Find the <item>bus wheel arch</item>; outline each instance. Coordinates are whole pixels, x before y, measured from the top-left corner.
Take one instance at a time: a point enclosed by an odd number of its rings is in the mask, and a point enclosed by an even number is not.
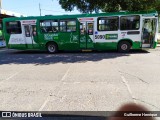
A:
[[[119,41],[117,45],[117,47],[118,51],[124,53],[129,52],[133,44],[131,40],[129,39],[123,39]]]
[[[58,44],[56,42],[52,41],[46,43],[46,48],[49,53],[57,53],[58,51]]]

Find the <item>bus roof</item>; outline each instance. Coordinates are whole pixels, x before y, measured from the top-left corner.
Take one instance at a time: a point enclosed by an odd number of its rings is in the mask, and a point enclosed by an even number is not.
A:
[[[74,18],[93,17],[102,16],[100,17],[107,16],[111,16],[126,15],[138,15],[145,14],[143,15],[147,14],[146,15],[148,14],[154,16],[158,16],[158,12],[156,11],[147,11],[131,12],[127,12],[123,11],[125,12],[108,12],[104,13],[90,14],[82,14],[66,15],[51,15],[41,16],[37,16],[21,17],[17,17],[5,18],[4,21],[20,20],[39,19],[43,19],[41,20],[46,19],[63,19],[67,18],[69,19]]]

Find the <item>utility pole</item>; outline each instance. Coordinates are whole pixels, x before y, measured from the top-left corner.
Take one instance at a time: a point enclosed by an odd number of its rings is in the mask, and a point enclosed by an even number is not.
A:
[[[39,2],[39,7],[40,15],[41,17],[41,4]]]
[[[2,0],[0,0],[0,9],[2,9]]]

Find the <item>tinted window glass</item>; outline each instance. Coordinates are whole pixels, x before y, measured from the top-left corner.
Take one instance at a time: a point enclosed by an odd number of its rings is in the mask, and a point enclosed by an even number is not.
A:
[[[140,26],[140,16],[125,16],[121,17],[121,30],[138,30]]]
[[[60,24],[60,31],[62,32],[66,32],[67,30],[66,21],[62,21],[61,19]]]
[[[51,25],[52,23],[52,28],[53,32],[58,32],[58,21],[52,21]]]
[[[22,33],[21,26],[20,22],[19,21],[16,21],[12,22],[8,22],[6,23],[7,33],[12,34],[21,34]]]
[[[71,32],[76,31],[76,20],[61,20],[60,23],[60,31],[65,32]]]
[[[46,21],[42,21],[40,22],[41,32],[45,33],[49,33],[58,32],[58,20],[44,20]]]
[[[118,24],[119,26],[118,22],[119,24],[119,18],[117,17],[102,17],[104,18],[99,18],[98,21],[98,30],[101,31],[117,31],[118,29]]]

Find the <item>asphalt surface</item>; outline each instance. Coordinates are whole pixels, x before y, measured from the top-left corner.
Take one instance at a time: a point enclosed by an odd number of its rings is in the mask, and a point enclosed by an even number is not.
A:
[[[0,110],[6,111],[10,110],[11,111],[116,111],[123,103],[133,102],[141,104],[147,107],[149,110],[160,111],[160,47],[156,48],[158,49],[138,51],[133,51],[130,53],[117,53],[116,51],[96,52],[85,53],[77,52],[63,52],[55,54],[49,54],[45,52],[31,51],[25,51],[9,50],[4,48],[0,50]]]

